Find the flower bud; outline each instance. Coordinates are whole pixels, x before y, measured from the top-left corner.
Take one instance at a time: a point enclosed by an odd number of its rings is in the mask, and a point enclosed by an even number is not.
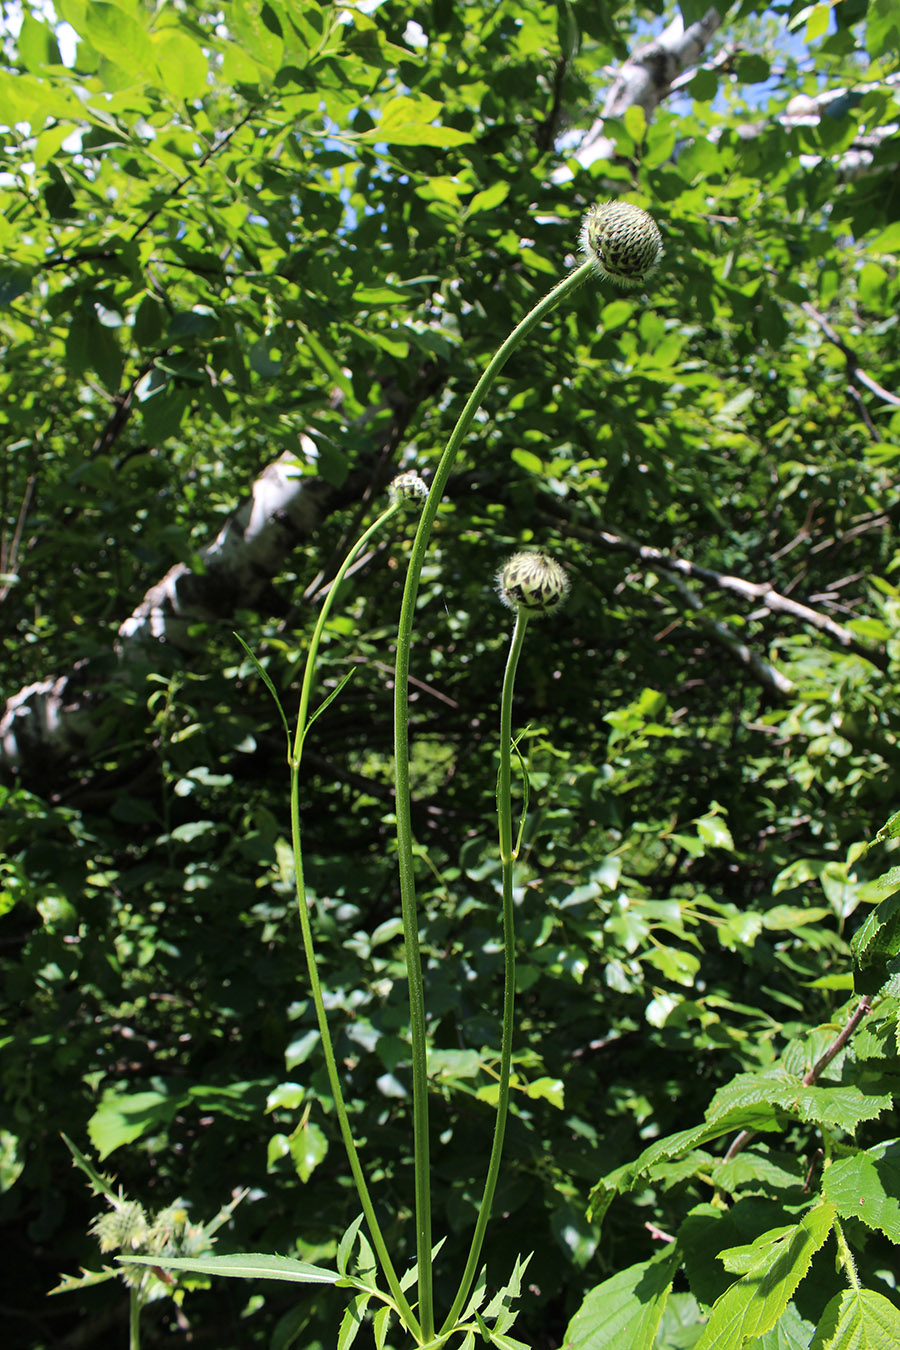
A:
[[[563,567],[553,559],[539,552],[520,552],[512,556],[497,575],[498,592],[502,602],[515,611],[521,611],[531,617],[540,617],[553,611],[564,601],[569,589],[569,582]]]
[[[401,501],[406,504],[423,500],[428,495],[428,487],[416,471],[407,471],[396,476],[389,486],[388,492],[391,505]]]
[[[592,206],[584,217],[580,234],[582,251],[586,259],[593,262],[600,275],[623,287],[638,286],[656,267],[663,253],[662,237],[656,223],[648,213],[637,206],[624,202],[608,202]]]
[[[101,1252],[105,1253],[116,1250],[139,1249],[143,1244],[149,1230],[146,1214],[139,1202],[127,1200],[120,1196],[113,1203],[113,1209],[96,1217],[90,1225],[92,1233],[98,1238]]]

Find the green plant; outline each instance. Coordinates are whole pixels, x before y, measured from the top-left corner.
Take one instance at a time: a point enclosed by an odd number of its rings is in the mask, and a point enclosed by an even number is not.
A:
[[[872,1136],[873,1123],[893,1110],[900,1083],[897,1068],[900,1003],[900,868],[894,867],[866,886],[864,898],[874,906],[853,940],[855,997],[849,1013],[788,1042],[782,1057],[766,1067],[739,1075],[715,1093],[701,1124],[654,1141],[636,1160],[601,1178],[590,1196],[594,1215],[600,1221],[617,1195],[642,1193],[651,1208],[664,1193],[684,1215],[673,1235],[649,1219],[647,1225],[660,1247],[656,1256],[621,1270],[592,1290],[571,1322],[565,1340],[566,1350],[611,1350],[624,1342],[644,1350],[741,1350],[748,1346],[801,1346],[808,1350],[851,1350],[862,1345],[888,1350],[900,1341],[900,1310],[896,1305],[896,1252],[900,1242],[900,1140]],[[851,863],[879,843],[900,837],[900,813],[894,814],[870,844],[851,849]],[[731,1138],[721,1157],[710,1152],[708,1145]]]
[[[495,1130],[482,1197],[469,1252],[456,1294],[440,1328],[436,1325],[432,1283],[432,1235],[426,1018],[414,873],[411,810],[408,696],[410,656],[417,594],[429,538],[454,463],[475,416],[504,365],[533,329],[595,271],[631,287],[654,270],[662,251],[661,235],[653,219],[637,206],[605,204],[589,213],[582,231],[583,262],[528,313],[499,348],[476,385],[453,429],[428,492],[414,474],[401,475],[392,485],[390,504],[347,553],[321,608],[308,649],[294,737],[275,689],[261,664],[255,666],[277,703],[287,738],[294,868],[300,921],[312,997],[341,1134],[371,1242],[353,1224],[340,1245],[337,1271],[263,1256],[167,1260],[167,1268],[245,1276],[251,1268],[256,1275],[345,1284],[357,1291],[341,1326],[340,1345],[349,1345],[372,1298],[382,1302],[375,1324],[376,1342],[384,1345],[389,1315],[394,1314],[419,1346],[442,1346],[454,1341],[469,1350],[479,1333],[504,1350],[522,1345],[508,1334],[517,1314],[510,1307],[519,1294],[524,1264],[517,1260],[508,1284],[488,1300],[484,1280],[476,1284],[482,1247],[499,1175],[509,1102],[514,1012],[515,966],[513,871],[518,848],[513,846],[511,780],[513,683],[530,616],[551,612],[565,596],[569,585],[560,565],[538,553],[516,553],[497,577],[502,601],[517,612],[501,699],[497,801],[503,900],[504,987],[500,1061]],[[409,999],[413,1094],[416,1264],[403,1278],[397,1272],[376,1213],[346,1107],[320,983],[303,868],[300,811],[300,776],[304,744],[313,722],[342,690],[348,675],[311,714],[310,702],[322,633],[348,570],[370,541],[406,503],[425,500],[409,561],[398,630],[395,681],[395,788],[399,879]],[[350,1274],[349,1258],[358,1237],[359,1249],[356,1273]],[[374,1282],[377,1269],[384,1275],[386,1292]],[[405,1292],[415,1282],[415,1308]],[[134,1256],[120,1259],[137,1263],[150,1259]]]

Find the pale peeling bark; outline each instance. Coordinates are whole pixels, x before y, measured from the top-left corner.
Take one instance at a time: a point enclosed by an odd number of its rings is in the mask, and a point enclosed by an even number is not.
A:
[[[715,8],[710,8],[702,18],[685,30],[680,15],[657,38],[636,51],[619,69],[608,92],[600,116],[588,132],[573,156],[584,168],[599,160],[613,159],[617,154],[615,142],[606,135],[606,119],[621,118],[628,107],[638,106],[643,109],[649,122],[654,111],[670,93],[675,82],[685,71],[697,65],[712,37],[722,24],[721,16]]]
[[[124,658],[134,642],[165,641],[187,651],[192,645],[188,632],[192,624],[224,617],[243,607],[253,609],[295,545],[311,536],[322,519],[322,506],[333,492],[319,479],[305,476],[296,456],[287,452],[263,471],[252,487],[250,498],[240,505],[215,538],[200,554],[201,567],[195,570],[182,563],[172,568],[145,596],[119,630],[119,653]]]
[[[224,618],[243,608],[255,608],[293,549],[313,535],[325,515],[336,503],[336,491],[317,477],[304,476],[296,455],[288,452],[265,468],[252,487],[250,497],[240,505],[200,556],[202,566],[193,569],[182,563],[172,568],[146,595],[120,627],[116,649],[118,672],[124,675],[134,658],[158,642],[183,651],[191,649],[190,628],[195,624]],[[9,772],[27,768],[29,761],[63,757],[83,745],[92,728],[94,712],[88,686],[98,677],[91,663],[83,662],[71,672],[26,686],[7,702],[0,724],[0,765]],[[310,441],[305,450],[316,449]]]
[[[894,100],[900,119],[900,75],[893,74],[876,81],[861,83],[856,87],[824,90],[815,95],[798,94],[789,101],[784,111],[776,115],[774,120],[788,130],[802,126],[816,126],[825,118],[838,120],[848,117],[867,91],[881,90]],[[895,164],[876,163],[876,155],[881,145],[896,135],[900,127],[899,120],[869,129],[862,125],[852,144],[837,155],[829,156],[807,153],[797,157],[801,168],[807,170],[827,159],[835,168],[840,182],[849,182],[875,174],[894,171]],[[750,140],[760,135],[770,123],[764,120],[742,123],[737,132],[743,140]]]

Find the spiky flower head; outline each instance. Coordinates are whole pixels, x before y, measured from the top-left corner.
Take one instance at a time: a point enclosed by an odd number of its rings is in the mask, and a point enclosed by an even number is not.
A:
[[[586,259],[593,262],[600,275],[623,287],[633,287],[642,283],[655,269],[663,253],[662,236],[653,218],[644,210],[630,203],[613,201],[594,205],[589,209],[583,220],[580,234],[582,251]]]
[[[101,1251],[105,1253],[117,1250],[135,1250],[143,1245],[149,1231],[149,1227],[146,1214],[139,1202],[127,1200],[120,1194],[117,1200],[111,1201],[113,1209],[96,1217],[90,1225],[91,1231],[98,1239]]]
[[[541,617],[553,611],[564,601],[569,589],[569,583],[566,573],[559,563],[545,554],[538,552],[523,551],[512,556],[497,575],[497,586],[501,601],[516,612],[522,612],[531,617]]]
[[[396,476],[390,485],[388,491],[390,500],[392,504],[399,502],[412,504],[421,502],[428,495],[428,487],[416,471],[407,471]]]

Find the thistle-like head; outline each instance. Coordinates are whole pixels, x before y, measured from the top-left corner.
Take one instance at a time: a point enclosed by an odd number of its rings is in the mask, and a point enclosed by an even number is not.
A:
[[[623,287],[633,287],[642,283],[655,269],[663,253],[662,236],[653,218],[643,209],[626,202],[607,202],[592,206],[583,219],[580,236],[583,256],[593,263],[600,275]]]
[[[569,581],[562,566],[544,553],[523,551],[515,554],[503,565],[496,578],[500,599],[508,607],[517,612],[522,612],[531,617],[541,617],[554,611],[566,598],[569,588]]]
[[[428,494],[428,487],[416,471],[406,471],[395,477],[389,486],[388,492],[391,505],[400,502],[404,504],[420,504]]]

